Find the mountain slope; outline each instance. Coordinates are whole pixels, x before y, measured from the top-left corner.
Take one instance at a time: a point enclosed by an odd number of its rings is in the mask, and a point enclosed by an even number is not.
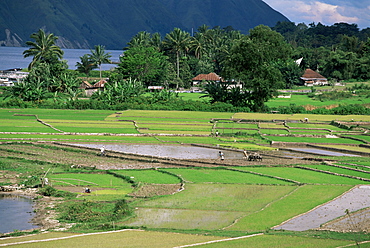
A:
[[[205,24],[211,27],[218,26],[223,27],[230,26],[245,33],[250,29],[260,24],[274,26],[277,21],[287,21],[288,19],[271,8],[261,0],[149,0],[55,0],[2,0],[0,7],[0,46],[23,46],[29,38],[30,34],[42,28],[59,36],[58,45],[64,48],[89,48],[99,44],[104,45],[109,49],[122,49],[131,38],[140,31],[146,31],[151,33],[158,32],[164,35],[177,27],[190,32],[193,29]]]

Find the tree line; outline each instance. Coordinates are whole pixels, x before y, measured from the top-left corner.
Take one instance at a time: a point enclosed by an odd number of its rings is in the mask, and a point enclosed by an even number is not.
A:
[[[221,102],[250,111],[265,111],[266,107],[264,103],[277,94],[278,89],[293,87],[300,84],[299,78],[307,67],[318,71],[322,74],[332,80],[356,79],[365,80],[370,78],[370,46],[369,29],[360,31],[357,26],[343,23],[326,26],[319,24],[304,25],[287,22],[280,22],[273,28],[261,25],[250,30],[249,34],[245,35],[230,27],[223,28],[201,25],[193,35],[176,27],[163,37],[158,33],[153,34],[143,31],[136,34],[127,44],[115,70],[109,72],[109,82],[105,90],[94,94],[91,99],[113,105],[128,102],[142,101],[143,95],[148,86],[158,85],[168,89],[190,88],[193,76],[214,72],[222,76],[223,81],[218,83],[207,83],[203,85],[211,100],[210,104]],[[62,60],[63,52],[54,42],[58,37],[40,30],[30,36],[34,41],[27,42],[29,49],[24,52],[24,57],[34,57],[29,67],[30,74],[24,81],[19,83],[4,95],[19,98],[26,101],[41,101],[47,98],[58,100],[58,95],[64,96],[71,102],[75,102],[82,93],[79,87],[80,81],[77,76],[78,72],[88,77],[92,70],[100,67],[100,75],[102,79],[101,64],[110,62],[110,54],[105,52],[104,46],[95,46],[91,53],[80,57],[76,72],[67,70],[66,62]],[[154,102],[176,98],[176,94],[168,93],[154,93],[146,97],[145,102]],[[303,57],[302,63],[297,65],[296,60]],[[236,83],[242,84],[242,88],[235,87]]]

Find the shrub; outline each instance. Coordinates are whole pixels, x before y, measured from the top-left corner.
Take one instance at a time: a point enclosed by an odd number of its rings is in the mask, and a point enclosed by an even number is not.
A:
[[[114,208],[113,212],[115,217],[118,219],[125,216],[129,216],[133,214],[133,210],[130,207],[125,199],[124,199],[117,201]]]

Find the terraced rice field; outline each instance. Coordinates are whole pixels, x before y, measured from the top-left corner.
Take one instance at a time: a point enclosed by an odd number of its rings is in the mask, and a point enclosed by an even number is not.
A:
[[[317,170],[325,171],[333,173],[339,173],[337,174],[347,175],[355,177],[361,177],[359,178],[369,179],[370,182],[370,173],[363,172],[351,170],[351,169],[340,168],[333,166],[325,165],[321,164],[317,164],[315,165],[304,165],[303,167],[311,168]]]
[[[339,184],[353,185],[362,184],[363,182],[362,180],[333,175],[320,172],[312,171],[299,168],[283,167],[249,167],[247,168],[239,168],[237,169],[260,173],[266,175],[274,176],[293,180],[301,183],[314,184],[336,184],[341,185]]]
[[[206,183],[210,182],[217,183],[231,183],[254,184],[268,184],[291,185],[292,182],[276,179],[277,178],[266,177],[249,173],[245,173],[238,171],[236,171],[221,169],[167,169],[164,171],[168,171],[177,175],[183,178],[186,182],[199,183]]]

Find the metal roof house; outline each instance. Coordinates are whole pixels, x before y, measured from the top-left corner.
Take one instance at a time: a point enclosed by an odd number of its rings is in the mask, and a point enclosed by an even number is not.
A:
[[[305,86],[319,86],[328,85],[328,81],[327,78],[326,78],[317,72],[316,72],[311,69],[306,69],[304,73],[300,79],[303,80]]]

